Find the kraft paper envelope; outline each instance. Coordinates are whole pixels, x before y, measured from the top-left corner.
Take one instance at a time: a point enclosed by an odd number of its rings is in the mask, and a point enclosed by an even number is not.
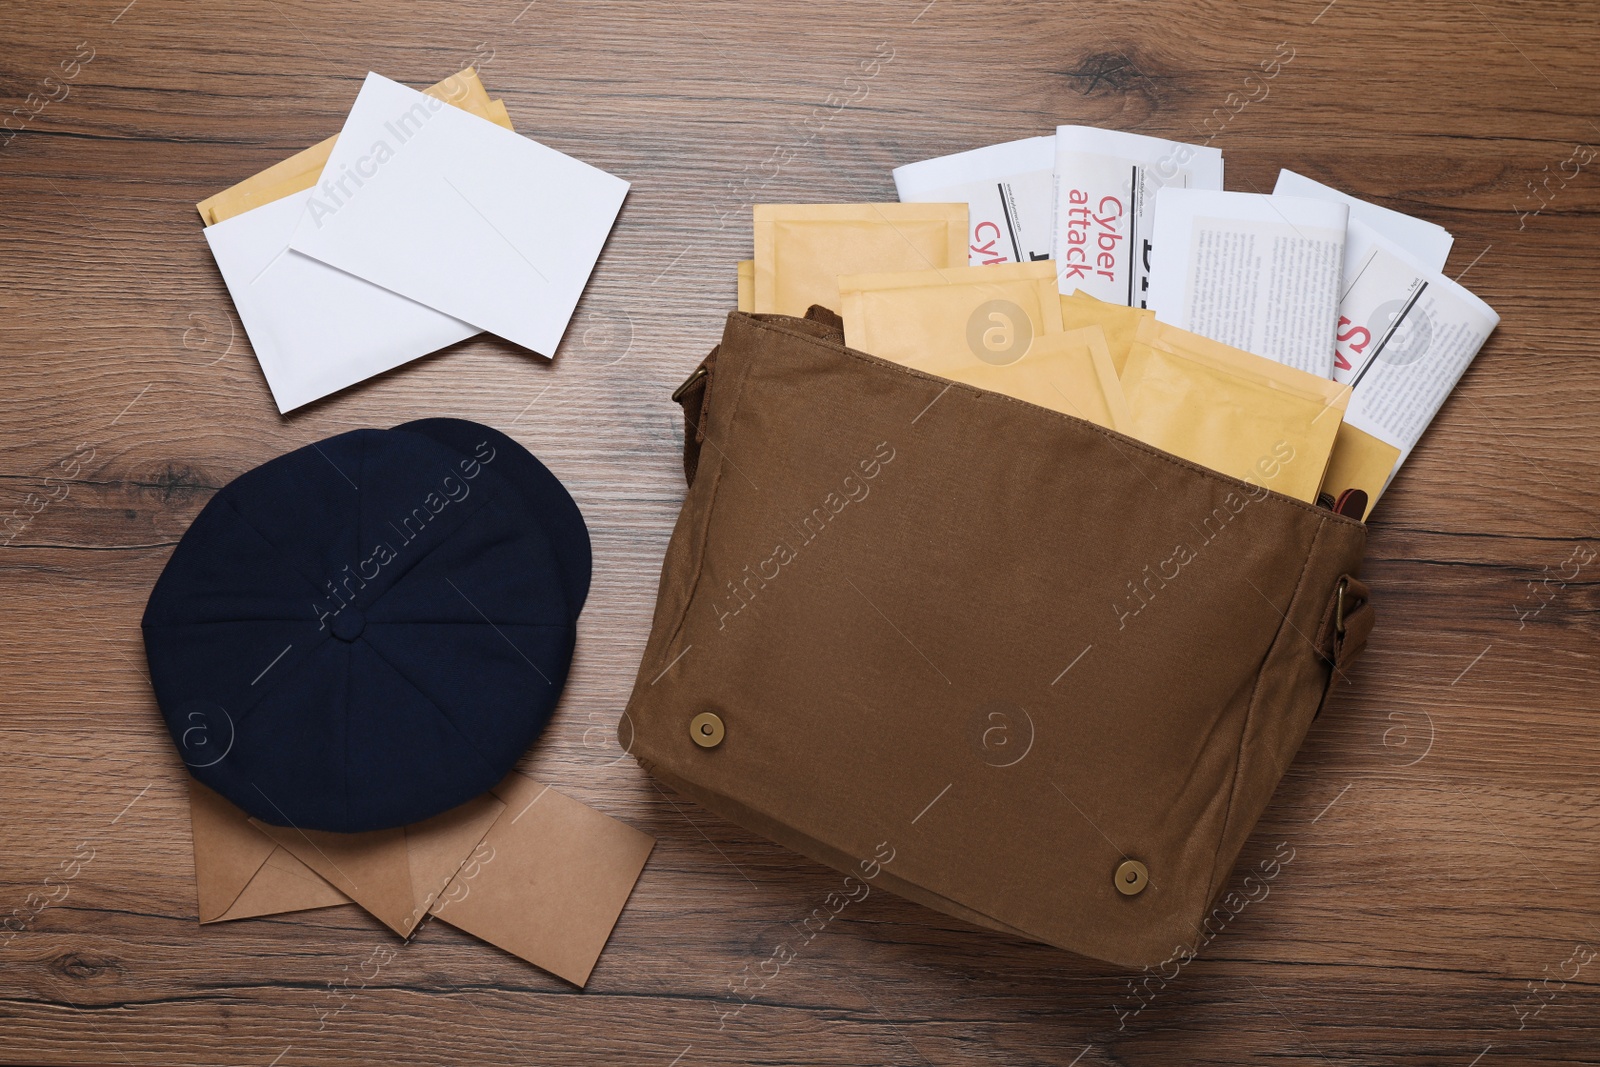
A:
[[[255,821],[213,791],[191,780],[190,789],[200,921],[205,923],[317,908],[355,901],[403,935],[412,930],[453,874],[469,860],[503,805],[488,795],[432,819],[409,827],[370,834],[322,834],[268,826]],[[341,892],[336,883],[353,892]]]
[[[289,245],[292,249],[541,354],[553,357],[630,187],[622,179],[378,75],[369,72]]]
[[[200,202],[196,207],[204,222],[210,225],[286,195],[309,188],[316,183],[337,139],[336,134]],[[424,90],[427,94],[511,129],[509,118],[501,101],[491,101],[473,68],[468,68]]]
[[[270,826],[252,818],[249,824],[404,938],[410,936],[457,872],[469,861],[506,805],[493,796],[486,794],[423,822],[390,830],[348,834]]]
[[[347,897],[250,825],[248,816],[219,795],[191,778],[189,784],[199,916],[202,924],[326,907],[351,902]]]
[[[967,266],[967,204],[883,203],[828,205],[755,205],[753,311],[801,316],[814,304],[840,311],[839,275],[916,271]]]
[[[252,819],[217,794],[191,779],[191,808],[202,924],[356,902],[404,937],[430,914],[579,986],[586,982],[654,846],[653,838],[514,771],[488,794],[422,823],[390,831],[344,835],[269,826]]]
[[[494,789],[506,808],[484,840],[486,854],[470,879],[464,869],[432,908],[434,916],[581,987],[585,984],[653,848],[654,838],[515,772]]]

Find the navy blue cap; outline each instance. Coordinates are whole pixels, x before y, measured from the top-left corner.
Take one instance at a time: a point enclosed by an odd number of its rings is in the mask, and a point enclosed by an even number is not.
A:
[[[575,504],[545,468],[503,434],[459,420],[430,420],[394,430],[358,430],[321,441],[263,464],[220,490],[185,533],[151,594],[142,625],[155,695],[180,752],[195,777],[265,823],[351,833],[406,825],[454,807],[492,787],[509,771],[545,726],[564,686],[589,575],[589,539]]]
[[[560,565],[571,616],[576,619],[586,600],[592,575],[592,554],[588,530],[577,505],[561,482],[528,450],[500,431],[474,422],[451,418],[432,418],[404,423],[394,429],[422,434],[468,456],[487,446],[496,453],[496,472],[511,481],[537,509]]]

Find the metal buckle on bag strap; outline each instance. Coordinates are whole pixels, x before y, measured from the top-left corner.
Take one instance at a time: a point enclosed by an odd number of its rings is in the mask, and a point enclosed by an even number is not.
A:
[[[1344,637],[1346,630],[1345,616],[1346,600],[1346,594],[1349,582],[1348,578],[1342,576],[1337,588],[1334,627],[1337,637]]]
[[[687,379],[674,390],[670,397],[673,402],[681,402],[683,396],[697,383],[708,376],[710,372],[705,365],[701,364],[689,375]]]

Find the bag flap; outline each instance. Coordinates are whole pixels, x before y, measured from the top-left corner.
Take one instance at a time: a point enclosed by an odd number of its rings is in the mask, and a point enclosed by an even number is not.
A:
[[[730,315],[697,426],[706,443],[665,562],[654,624],[627,714],[634,754],[730,817],[785,826],[829,856],[870,857],[883,841],[894,847],[893,876],[1001,926],[1114,963],[1150,963],[1197,939],[1201,919],[1320,705],[1330,672],[1315,640],[1333,589],[1358,569],[1366,535],[1360,523],[1214,473],[1092,424],[858,353],[799,320]],[[697,716],[715,716],[718,742],[708,747],[691,732]],[[1144,871],[1132,894],[1127,873]]]

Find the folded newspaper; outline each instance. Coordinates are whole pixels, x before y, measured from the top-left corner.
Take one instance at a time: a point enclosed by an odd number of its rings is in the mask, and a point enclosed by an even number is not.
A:
[[[1083,291],[1100,300],[1138,307],[1147,307],[1150,245],[1157,194],[1165,187],[1222,190],[1223,162],[1221,150],[1133,134],[1081,126],[1058,126],[1056,133],[1055,193],[1056,197],[1054,255],[1060,292]]]
[[[893,174],[902,201],[966,204],[969,209],[968,262],[975,266],[1051,259],[1061,294],[1153,311],[1160,321],[1345,385],[1348,404],[1322,483],[1322,493],[1337,499],[1358,488],[1375,504],[1500,319],[1489,306],[1442,272],[1454,240],[1447,229],[1355,197],[1285,169],[1271,195],[1223,193],[1223,155],[1215,148],[1111,130],[1064,124],[1051,136],[1031,137],[901,166]]]
[[[1055,137],[1041,136],[995,145],[902,166],[892,172],[901,202],[967,203],[969,210],[969,264],[974,266],[1050,259],[1054,232]]]

